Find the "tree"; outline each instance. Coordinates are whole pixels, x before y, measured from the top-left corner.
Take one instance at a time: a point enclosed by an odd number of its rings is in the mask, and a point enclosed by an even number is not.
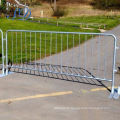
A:
[[[1,2],[0,11],[4,13],[6,12],[6,0],[1,0]]]
[[[53,11],[55,11],[57,7],[57,6],[56,2],[59,0],[44,0],[48,2],[49,2],[50,5]]]
[[[93,6],[100,9],[120,9],[120,0],[93,0],[92,3]]]
[[[54,0],[54,12],[56,9],[56,0]]]

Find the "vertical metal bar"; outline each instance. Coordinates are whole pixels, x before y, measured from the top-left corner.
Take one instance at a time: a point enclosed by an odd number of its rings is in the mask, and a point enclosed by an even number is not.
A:
[[[63,35],[61,33],[61,59],[60,57],[61,61],[61,66],[60,64],[61,68],[61,75],[63,71],[62,70],[62,63],[63,65],[62,57],[63,45]]]
[[[32,61],[31,58],[32,60],[31,56],[32,58],[31,51],[31,31],[30,34],[30,66],[32,70]],[[30,73],[31,75],[31,71],[30,69]]]
[[[50,73],[52,70],[52,65],[51,67],[52,61],[52,56],[51,58],[52,54],[52,34],[51,32],[50,43],[50,58],[51,56],[50,61]]]
[[[5,73],[5,69],[4,66],[5,68],[4,63],[4,41],[3,37],[3,33],[0,29],[1,34],[2,44],[2,72],[3,76]]]
[[[80,48],[81,40],[81,35],[79,33],[78,38],[79,36],[78,40],[79,39],[78,52],[78,67],[80,70],[81,62],[81,46]],[[80,74],[79,72],[78,75]]]
[[[98,54],[97,52],[98,56],[96,57],[98,57],[98,61],[97,70],[98,68],[97,73],[98,78],[99,77],[100,65],[100,36],[99,34],[98,41],[98,49],[97,47],[98,51]]]
[[[112,88],[111,92],[113,95],[114,91],[114,87],[115,83],[114,84],[115,77],[115,73],[116,69],[115,71],[116,67],[115,69],[116,61],[116,57],[117,43],[117,38],[114,36],[113,35],[114,41],[114,45],[113,58],[113,63],[112,70],[113,68],[112,75]]]
[[[45,34],[45,70],[46,68],[46,46],[47,36],[45,32]],[[47,71],[46,69],[45,71]]]
[[[25,50],[26,62],[26,68],[27,66],[27,46],[26,35],[26,31],[25,33]]]
[[[6,32],[6,75],[8,75],[8,43],[7,45],[8,41],[8,32]]]
[[[25,34],[25,62],[26,74],[27,72],[27,49],[26,36],[26,31]]]
[[[58,45],[57,42],[57,32],[56,35],[56,56],[57,54],[58,49],[57,51],[58,48],[57,45]],[[57,66],[58,62],[57,64],[58,60],[58,59],[57,57],[56,64]],[[57,73],[57,70],[55,66],[55,70]]]
[[[17,50],[17,31],[16,33],[16,67],[18,62]]]
[[[22,58],[22,31],[21,34],[21,68],[23,67],[22,63],[23,65]]]
[[[84,52],[84,68],[86,69],[87,64],[86,66],[87,57],[86,54],[87,54],[86,51],[86,47],[87,35],[85,35],[85,39]]]
[[[36,69],[36,31],[35,33],[35,71]]]
[[[25,32],[21,32],[21,44],[23,47],[21,47],[22,52],[21,56],[22,54],[22,59],[23,59],[22,62],[22,72],[23,74],[25,63],[23,62],[25,62],[23,58],[25,57],[24,56],[24,53],[23,52],[25,48],[24,47],[24,45],[22,45],[24,42],[23,33]]]
[[[73,48],[72,53],[72,73],[73,75],[73,71],[74,61],[74,39],[75,37],[73,33],[73,46],[72,50]]]
[[[69,34],[67,34],[67,54],[69,57]],[[69,61],[67,64],[67,75],[69,72]]]
[[[94,58],[93,54],[94,48],[94,35],[92,35],[92,39],[91,42],[92,40],[91,49],[91,58]],[[93,59],[91,59],[91,72],[93,72]]]
[[[12,36],[12,63],[14,63],[13,54],[13,50],[14,52],[13,47],[13,32],[11,32]]]
[[[30,34],[30,65],[32,64],[31,61],[32,62],[31,58],[32,60],[31,56],[32,58],[31,51],[31,31]]]
[[[41,70],[41,37],[42,37],[40,32],[40,72]]]

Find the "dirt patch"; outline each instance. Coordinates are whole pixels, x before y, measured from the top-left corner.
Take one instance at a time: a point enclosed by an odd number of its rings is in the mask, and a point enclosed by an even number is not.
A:
[[[120,11],[105,11],[101,10],[93,9],[93,7],[89,5],[77,3],[71,4],[73,3],[65,4],[64,5],[60,3],[59,6],[62,6],[66,8],[68,12],[67,17],[76,16],[84,16],[82,15],[86,16],[90,16],[101,15],[120,15]],[[40,6],[36,6],[32,7],[32,16],[37,17],[41,17],[41,11],[43,11],[43,17],[51,17],[52,15],[52,11],[53,13],[52,9],[48,3],[44,3]]]
[[[49,4],[45,3],[40,6],[37,6],[31,7],[32,16],[35,17],[41,17],[41,11],[43,11],[43,17],[48,17],[52,16],[52,10]]]

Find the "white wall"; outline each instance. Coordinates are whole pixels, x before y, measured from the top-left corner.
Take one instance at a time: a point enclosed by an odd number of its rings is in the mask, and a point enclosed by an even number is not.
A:
[[[1,4],[1,0],[0,1],[0,6]]]

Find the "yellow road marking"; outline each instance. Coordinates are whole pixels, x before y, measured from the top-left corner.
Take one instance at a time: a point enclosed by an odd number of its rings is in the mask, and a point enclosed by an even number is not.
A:
[[[88,91],[83,89],[82,90],[81,89],[82,93],[88,93]]]
[[[111,89],[111,87],[108,87],[106,88],[97,88],[89,90],[92,92],[99,91],[103,91],[108,90],[106,89],[108,88],[109,89]],[[116,86],[115,88],[117,88]]]
[[[46,94],[40,94],[32,96],[28,96],[24,97],[14,98],[8,99],[0,100],[0,103],[8,103],[16,101],[21,101],[31,99],[41,98],[46,97],[60,96],[63,95],[71,94],[74,92],[70,91],[66,91],[68,92],[58,92]]]

